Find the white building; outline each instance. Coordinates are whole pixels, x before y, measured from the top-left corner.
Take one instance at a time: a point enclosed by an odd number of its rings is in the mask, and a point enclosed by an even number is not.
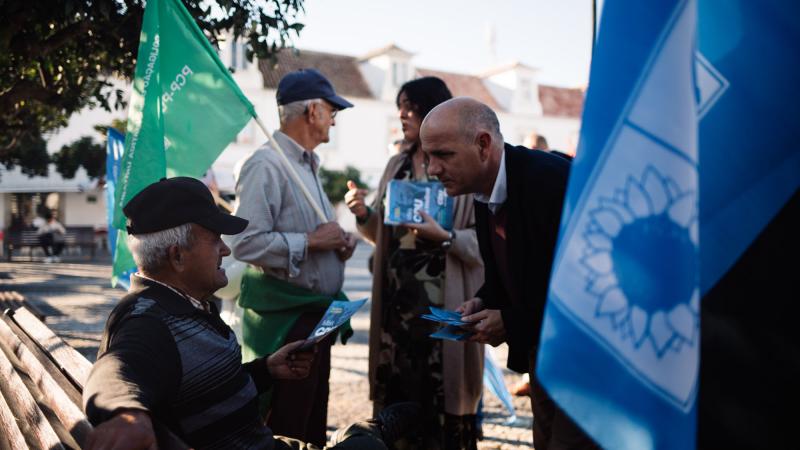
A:
[[[472,96],[497,111],[505,141],[521,145],[532,132],[545,136],[551,148],[574,154],[577,143],[584,95],[583,90],[541,85],[537,79],[537,69],[518,63],[508,65],[477,75],[454,73],[415,67],[413,54],[392,44],[362,56],[306,51],[285,50],[280,53],[274,65],[270,61],[246,62],[241,44],[230,41],[222,44],[220,55],[223,62],[235,70],[234,78],[268,127],[277,128],[278,119],[275,95],[278,82],[286,73],[299,69],[314,67],[331,80],[337,92],[356,106],[337,115],[330,142],[317,149],[325,168],[338,170],[350,165],[360,170],[365,181],[375,186],[393,150],[389,144],[402,136],[395,104],[396,92],[405,81],[422,76],[436,76],[443,79],[455,96]],[[35,211],[17,211],[25,208],[29,209],[48,199],[58,208],[65,225],[92,225],[103,227],[106,221],[104,194],[80,172],[74,180],[63,180],[51,167],[50,176],[30,179],[14,171],[2,171],[0,181],[0,229],[7,227],[13,214],[23,214],[28,223]],[[220,191],[233,192],[233,173],[236,163],[266,141],[261,131],[252,120],[212,166]],[[109,113],[100,108],[75,114],[67,127],[49,137],[48,148],[51,153],[84,135],[100,138],[92,127],[99,124],[109,124],[113,118],[124,118],[124,111]]]
[[[389,143],[402,136],[395,103],[398,88],[407,81],[422,76],[436,76],[443,79],[455,96],[471,96],[487,104],[498,113],[502,132],[507,142],[521,145],[530,134],[535,133],[546,137],[551,148],[573,154],[577,145],[584,94],[582,90],[542,85],[537,82],[537,69],[518,63],[497,68],[480,75],[471,75],[439,71],[414,66],[414,54],[392,44],[359,57],[321,52],[285,50],[278,55],[276,65],[264,60],[252,65],[245,62],[241,44],[230,42],[222,47],[221,59],[235,69],[234,78],[269,127],[277,128],[278,120],[275,95],[278,82],[285,74],[298,69],[313,67],[329,78],[338,93],[353,103],[354,107],[338,114],[330,142],[317,149],[325,168],[339,170],[349,165],[359,169],[368,183],[375,186],[392,151]],[[234,164],[265,141],[260,130],[251,121],[214,164],[214,171],[221,190],[232,190]]]
[[[64,179],[51,164],[48,177],[29,177],[21,172],[17,166],[13,171],[0,166],[0,230],[5,229],[13,224],[13,220],[19,220],[23,226],[29,226],[37,215],[42,215],[44,209],[54,210],[58,212],[59,221],[66,226],[90,226],[99,231],[106,228],[105,192],[98,184],[96,180],[90,180],[83,167],[79,168],[73,179]]]

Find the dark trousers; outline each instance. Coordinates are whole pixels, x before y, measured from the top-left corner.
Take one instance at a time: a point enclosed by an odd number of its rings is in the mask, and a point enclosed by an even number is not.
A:
[[[309,375],[303,380],[274,380],[271,406],[267,424],[275,434],[292,438],[322,447],[326,443],[327,412],[329,389],[329,381],[332,338],[330,335],[319,344]],[[303,314],[290,330],[284,343],[288,343],[307,338],[321,318],[324,311]]]
[[[550,450],[599,449],[592,439],[581,430],[564,411],[559,408],[549,396],[535,375],[535,352],[533,352],[530,362],[530,368],[531,400],[534,420],[533,425],[533,438],[535,450]]]
[[[45,252],[46,256],[59,256],[64,248],[64,242],[55,242],[53,233],[47,233],[39,236],[39,242]]]
[[[370,420],[353,424],[336,432],[332,438],[331,445],[323,449],[340,450],[388,450],[381,438],[381,433],[379,428],[374,421]],[[281,436],[275,436],[275,450],[322,450],[320,446]]]

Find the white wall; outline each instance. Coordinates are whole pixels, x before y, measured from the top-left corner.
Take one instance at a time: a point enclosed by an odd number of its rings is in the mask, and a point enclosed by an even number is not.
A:
[[[529,115],[525,116],[502,113],[498,115],[501,125],[501,131],[507,143],[522,146],[525,139],[532,131],[543,136],[547,139],[550,148],[559,150],[568,153],[574,153],[577,146],[577,139],[580,128],[580,119],[565,117],[546,117]]]
[[[102,189],[94,189],[89,191],[76,193],[62,193],[61,196],[63,216],[61,221],[66,226],[92,226],[96,228],[106,228],[107,224],[105,193]],[[90,197],[96,198],[94,203],[89,202]]]

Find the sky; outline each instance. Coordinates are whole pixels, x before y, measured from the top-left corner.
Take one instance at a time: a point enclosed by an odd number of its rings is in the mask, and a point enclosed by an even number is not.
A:
[[[391,43],[415,54],[413,62],[418,67],[473,74],[478,74],[492,67],[519,61],[539,69],[539,82],[546,84],[568,87],[578,87],[587,85],[591,50],[592,26],[592,0],[460,0],[408,0],[402,1],[374,0],[304,0],[305,12],[298,20],[306,25],[294,43],[297,48],[358,56]],[[490,30],[494,30],[494,53],[490,49]]]

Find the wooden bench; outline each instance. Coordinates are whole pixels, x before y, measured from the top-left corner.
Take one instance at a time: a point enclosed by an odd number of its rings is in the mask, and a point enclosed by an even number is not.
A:
[[[8,231],[5,233],[4,246],[4,250],[7,260],[11,260],[15,250],[27,248],[30,260],[33,260],[33,252],[36,248],[40,248],[39,235],[35,229],[28,229],[24,230]],[[77,227],[66,227],[64,237],[64,249],[76,248],[82,250],[88,250],[92,260],[94,259],[96,250],[95,231],[93,227],[81,226]]]
[[[44,321],[45,317],[44,313],[37,307],[33,304],[27,301],[25,297],[16,291],[0,291],[0,313],[1,313],[7,310],[14,310],[24,306],[40,320]]]
[[[89,375],[92,363],[58,337],[26,308],[22,307],[4,312],[0,321],[0,413],[0,448],[19,449],[45,449],[84,448],[92,428],[81,408],[83,387]],[[154,423],[158,439],[159,448],[172,449],[184,449],[189,448],[159,423]]]

